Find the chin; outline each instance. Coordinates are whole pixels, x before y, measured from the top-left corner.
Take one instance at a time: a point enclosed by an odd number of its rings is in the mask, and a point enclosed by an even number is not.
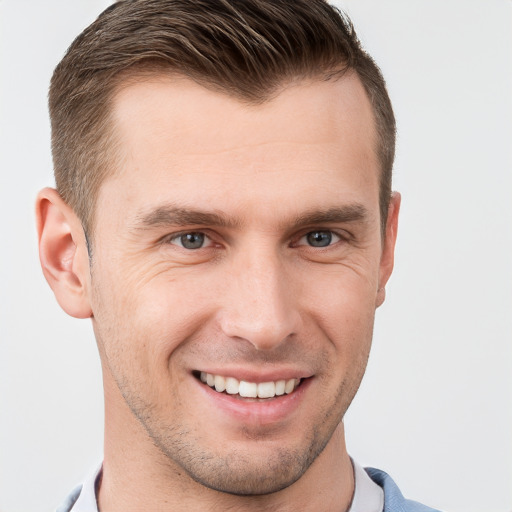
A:
[[[313,433],[299,446],[282,447],[267,446],[265,450],[258,441],[254,441],[255,445],[253,449],[240,447],[220,456],[208,450],[200,450],[197,443],[193,442],[193,448],[184,446],[177,449],[176,444],[166,446],[161,444],[159,448],[174,467],[178,466],[182,470],[193,480],[205,487],[223,493],[239,496],[261,496],[271,494],[282,490],[292,485],[303,476],[323,450],[331,436],[318,436]]]
[[[185,468],[191,478],[207,488],[223,493],[240,496],[258,496],[271,494],[282,490],[290,486],[302,477],[316,457],[288,453],[284,450],[280,450],[267,460],[263,461],[250,460],[247,456],[239,457],[235,454],[228,459],[205,462],[198,468]]]

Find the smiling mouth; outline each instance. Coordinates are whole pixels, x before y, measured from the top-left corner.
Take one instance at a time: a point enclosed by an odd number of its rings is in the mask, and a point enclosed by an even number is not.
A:
[[[195,371],[194,376],[214,390],[219,393],[223,393],[237,397],[259,399],[269,399],[292,393],[301,383],[303,379],[298,378],[286,379],[259,383],[249,382],[230,377]]]

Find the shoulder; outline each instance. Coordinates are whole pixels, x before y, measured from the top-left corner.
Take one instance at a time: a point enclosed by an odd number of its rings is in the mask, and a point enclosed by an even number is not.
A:
[[[383,471],[373,468],[364,468],[372,480],[384,489],[384,512],[439,512],[439,511],[426,506],[411,500],[405,499],[398,487],[391,477]]]

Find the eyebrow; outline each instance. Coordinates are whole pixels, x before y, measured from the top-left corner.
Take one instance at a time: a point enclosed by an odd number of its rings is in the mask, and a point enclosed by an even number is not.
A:
[[[353,203],[351,204],[328,208],[324,210],[320,210],[307,211],[296,217],[293,223],[294,228],[297,229],[301,227],[314,225],[334,223],[343,223],[366,222],[369,220],[369,213],[366,207],[359,203]]]
[[[146,228],[171,226],[183,226],[194,225],[205,226],[207,225],[232,228],[241,224],[238,219],[229,219],[223,215],[218,213],[192,209],[171,205],[162,205],[146,213],[141,213],[137,216],[136,227],[144,229]]]
[[[229,228],[241,227],[242,223],[240,219],[227,217],[220,213],[193,209],[171,205],[161,205],[148,212],[140,212],[136,218],[135,229],[146,229],[171,226],[215,226]],[[342,223],[365,222],[369,218],[368,210],[359,202],[346,205],[319,210],[313,210],[304,212],[294,218],[291,224],[292,229],[298,229],[302,227],[332,223]]]

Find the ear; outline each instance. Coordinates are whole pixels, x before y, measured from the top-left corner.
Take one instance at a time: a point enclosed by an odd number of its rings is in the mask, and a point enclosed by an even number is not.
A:
[[[379,307],[385,301],[385,286],[392,272],[394,264],[394,252],[397,235],[398,219],[401,201],[401,195],[397,192],[393,192],[391,198],[389,206],[384,239],[379,272],[379,280],[376,301],[376,307]]]
[[[45,188],[38,195],[36,202],[36,214],[40,262],[45,278],[52,289],[59,304],[66,313],[77,318],[88,318],[92,316],[89,300],[90,279],[89,260],[85,236],[81,223],[75,213],[64,201],[55,189]]]

